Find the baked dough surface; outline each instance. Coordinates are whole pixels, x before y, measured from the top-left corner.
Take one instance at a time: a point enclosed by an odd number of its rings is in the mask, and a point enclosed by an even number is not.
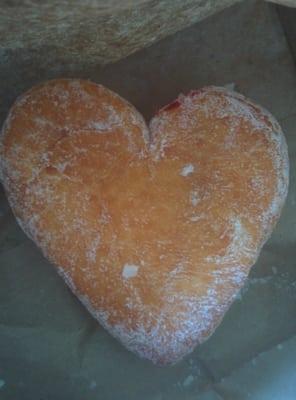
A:
[[[13,211],[22,228],[55,266],[72,290],[101,324],[130,350],[158,364],[174,363],[211,335],[240,289],[279,217],[288,189],[288,159],[286,143],[280,127],[271,114],[241,95],[222,88],[210,87],[179,96],[177,100],[160,110],[147,126],[139,112],[125,100],[104,87],[88,81],[60,79],[47,82],[32,89],[18,99],[12,108],[3,127],[0,143],[0,168],[2,180]]]

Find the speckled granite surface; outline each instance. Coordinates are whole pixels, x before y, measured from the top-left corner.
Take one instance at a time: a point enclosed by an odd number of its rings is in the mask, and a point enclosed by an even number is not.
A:
[[[1,98],[1,116],[2,120],[14,97],[23,90],[44,79],[63,76],[85,77],[104,84],[128,99],[149,119],[154,111],[180,93],[209,84],[234,84],[236,89],[267,107],[279,120],[287,137],[291,162],[291,181],[288,199],[280,221],[272,237],[265,246],[248,282],[213,336],[183,361],[173,367],[157,368],[131,354],[113,339],[93,320],[67,288],[49,264],[16,224],[0,189],[0,398],[4,400],[61,399],[82,400],[247,400],[295,400],[296,396],[296,176],[296,80],[295,67],[275,7],[264,2],[246,1],[170,37],[115,64],[103,67],[89,63],[74,65],[60,62],[59,58],[52,58],[50,65],[38,65],[31,53],[26,61],[16,62],[6,69],[2,67]]]
[[[1,46],[12,53],[19,49],[25,53],[29,51],[37,52],[41,61],[43,57],[48,61],[54,56],[65,62],[79,64],[89,62],[103,64],[117,60],[157,41],[187,26],[242,0],[112,0],[74,0],[70,2],[66,0],[1,0],[0,29]]]

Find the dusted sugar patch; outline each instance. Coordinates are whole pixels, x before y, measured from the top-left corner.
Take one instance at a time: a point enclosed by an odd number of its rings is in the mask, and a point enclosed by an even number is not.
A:
[[[138,273],[139,266],[132,264],[125,264],[123,268],[122,273],[123,278],[127,279],[135,277]]]
[[[194,166],[192,164],[188,164],[184,166],[181,171],[180,174],[185,177],[193,173],[194,171]]]
[[[195,207],[199,203],[200,199],[200,198],[199,194],[197,190],[195,190],[190,193],[190,200],[191,204]]]
[[[133,352],[160,365],[177,362],[213,333],[242,286],[278,219],[287,194],[288,182],[288,159],[285,139],[279,125],[269,113],[243,96],[223,88],[210,87],[192,91],[182,96],[160,110],[147,127],[142,117],[133,106],[112,91],[89,81],[60,79],[47,82],[30,90],[15,102],[5,122],[0,138],[0,173],[11,207],[21,227],[53,264],[66,283],[101,325]],[[191,375],[184,380],[184,388],[194,383]]]

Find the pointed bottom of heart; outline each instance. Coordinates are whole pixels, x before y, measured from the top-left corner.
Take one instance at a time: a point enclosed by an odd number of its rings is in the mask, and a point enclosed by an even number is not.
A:
[[[206,304],[201,304],[200,300],[196,300],[197,306],[191,308],[182,324],[174,330],[170,329],[166,329],[165,316],[160,316],[157,324],[152,329],[148,330],[142,326],[139,326],[134,329],[129,329],[123,324],[112,325],[108,323],[108,313],[94,308],[87,296],[78,294],[72,281],[67,278],[62,270],[58,269],[59,273],[63,278],[72,292],[80,301],[94,318],[116,339],[125,347],[130,351],[144,359],[152,361],[155,365],[160,366],[174,365],[193,351],[199,345],[206,341],[213,334],[236,297],[240,288],[237,288],[237,292],[229,296],[229,300],[219,305],[211,295],[207,300]],[[239,273],[241,281],[241,288],[247,277]],[[238,281],[238,274],[234,277]]]

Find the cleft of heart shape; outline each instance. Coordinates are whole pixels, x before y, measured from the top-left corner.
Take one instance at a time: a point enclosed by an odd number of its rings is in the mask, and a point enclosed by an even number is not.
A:
[[[0,164],[1,176],[12,210],[23,229],[55,266],[72,290],[101,324],[130,350],[158,364],[175,363],[213,333],[245,281],[263,246],[279,217],[288,189],[288,160],[286,144],[281,128],[269,113],[243,96],[222,88],[210,87],[179,96],[177,100],[160,110],[151,120],[148,128],[141,114],[124,99],[100,85],[84,80],[60,79],[47,82],[35,87],[16,100],[4,124],[0,141]]]

